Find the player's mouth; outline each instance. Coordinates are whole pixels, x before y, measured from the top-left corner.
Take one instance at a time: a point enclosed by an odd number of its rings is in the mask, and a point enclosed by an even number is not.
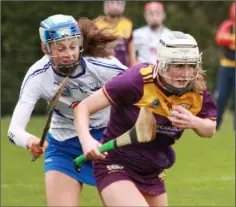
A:
[[[189,80],[178,80],[176,81],[178,85],[182,86],[186,86],[189,82]]]
[[[65,60],[61,62],[64,64],[71,64],[75,61],[71,60]]]

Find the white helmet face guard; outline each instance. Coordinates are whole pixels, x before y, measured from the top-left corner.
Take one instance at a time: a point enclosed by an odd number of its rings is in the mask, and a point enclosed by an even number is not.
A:
[[[202,53],[199,54],[199,50],[197,44],[197,43],[193,37],[187,34],[180,32],[175,32],[173,31],[161,37],[157,48],[158,58],[158,67],[157,65],[158,75],[163,78],[161,79],[163,87],[171,89],[171,91],[178,91],[176,92],[184,91],[191,84],[189,83],[193,81],[198,77],[199,71],[201,68],[202,57]],[[174,69],[176,74],[179,74],[178,77],[174,76],[172,77]],[[171,68],[172,72],[170,72],[169,68]],[[176,68],[169,66],[176,66]]]
[[[66,76],[72,74],[75,70],[80,62],[81,54],[83,50],[83,43],[82,34],[79,28],[77,21],[71,16],[59,14],[51,16],[44,20],[40,24],[39,31],[41,42],[45,45],[47,54],[50,58],[53,64],[55,69],[61,74]],[[71,44],[70,39],[73,38],[77,40],[76,44]]]
[[[53,40],[48,42],[48,55],[50,56],[51,60],[56,59],[58,63],[52,66],[60,73],[64,75],[69,75],[73,73],[76,69],[79,64],[83,49],[83,40],[82,36],[78,35],[76,36],[68,36],[70,37],[64,36],[66,37],[57,40]],[[78,57],[76,60],[72,60],[71,62],[65,63],[64,63],[59,60],[62,60],[64,56],[68,57],[72,57],[73,56],[72,51],[73,49],[73,53],[77,53]],[[59,51],[57,45],[58,47],[58,43],[62,41],[64,41],[63,46],[63,52]],[[77,38],[76,39],[76,44],[73,44],[73,45],[72,49],[69,42],[69,40]],[[55,52],[53,56],[51,52],[50,53],[50,45],[51,47],[56,53]]]
[[[174,81],[183,80],[188,81],[192,81],[198,77],[199,71],[201,67],[201,65],[202,53],[201,53],[198,58],[180,59],[178,59],[178,58],[166,61],[167,60],[163,61],[160,60],[158,65],[159,75],[168,79],[172,79]],[[192,77],[187,77],[187,74],[185,77],[183,78],[175,78],[167,75],[167,71],[170,65],[182,65],[183,67],[185,70],[186,74],[188,73],[189,67],[188,69],[188,65],[191,65],[195,70],[195,75]]]

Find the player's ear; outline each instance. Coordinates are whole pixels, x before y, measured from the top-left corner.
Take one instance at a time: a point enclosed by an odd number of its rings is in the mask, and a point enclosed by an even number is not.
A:
[[[41,49],[44,54],[48,54],[48,52],[47,48],[45,44],[41,43]]]

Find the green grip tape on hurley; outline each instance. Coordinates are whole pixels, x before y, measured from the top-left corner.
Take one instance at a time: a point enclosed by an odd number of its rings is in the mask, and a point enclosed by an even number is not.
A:
[[[115,140],[110,140],[110,141],[104,144],[99,147],[99,151],[102,152],[100,153],[112,150],[115,148]],[[81,155],[74,160],[74,164],[76,169],[79,171],[80,171],[81,166],[87,159],[84,154],[82,155]]]

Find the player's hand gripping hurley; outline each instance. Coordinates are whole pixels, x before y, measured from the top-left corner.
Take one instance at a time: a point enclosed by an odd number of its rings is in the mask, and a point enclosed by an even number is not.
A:
[[[54,109],[61,95],[62,94],[67,83],[69,78],[68,79],[68,75],[62,82],[59,86],[58,90],[54,96],[52,98],[49,103],[47,109],[48,107],[48,115],[46,123],[39,143],[40,147],[42,147],[43,146],[46,139],[47,134],[50,126],[50,124],[52,117]],[[36,156],[32,156],[32,161],[34,161],[38,158]]]
[[[152,113],[148,108],[142,108],[141,107],[140,112],[137,120],[134,126],[129,130],[115,139],[111,140],[108,142],[99,147],[99,152],[104,152],[112,150],[115,148],[124,146],[129,145],[135,143],[142,143],[149,142],[155,139],[156,135],[156,122]],[[74,164],[77,171],[80,171],[81,166],[83,162],[87,160],[85,156],[86,155],[81,155],[74,160]]]

